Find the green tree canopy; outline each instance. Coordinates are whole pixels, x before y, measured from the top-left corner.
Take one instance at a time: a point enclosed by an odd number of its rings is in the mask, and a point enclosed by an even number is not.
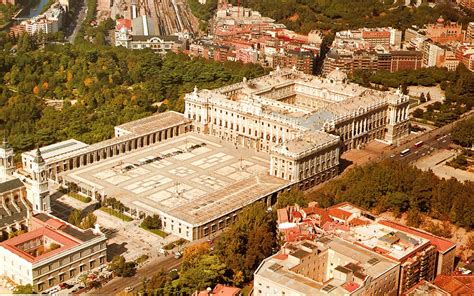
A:
[[[14,288],[13,293],[14,294],[36,294],[33,289],[32,285],[30,284],[26,284],[28,285],[19,285]]]

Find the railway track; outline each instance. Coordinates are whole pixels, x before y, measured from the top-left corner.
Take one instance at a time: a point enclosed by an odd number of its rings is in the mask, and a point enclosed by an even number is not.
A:
[[[157,35],[171,35],[182,32],[197,33],[198,21],[191,12],[186,1],[187,0],[117,0],[114,12],[130,18],[136,13],[136,17],[145,15],[151,18],[153,22],[154,30]]]

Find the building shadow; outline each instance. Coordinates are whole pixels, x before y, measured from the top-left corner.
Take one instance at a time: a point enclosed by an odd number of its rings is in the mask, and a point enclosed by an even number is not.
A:
[[[115,243],[109,244],[107,246],[107,261],[110,262],[116,256],[122,255],[124,253],[129,249],[126,248],[127,242],[123,242],[120,244]]]
[[[59,191],[58,191],[56,192],[50,196],[52,215],[64,221],[68,221],[68,218],[72,211],[77,209],[70,205],[65,203],[60,200],[61,197],[65,195],[66,194]],[[93,203],[81,210],[81,213],[82,217],[83,217],[89,213],[92,212],[98,208],[98,203]]]
[[[341,158],[340,157],[340,162],[339,166],[340,170],[340,173],[342,173],[349,167],[353,164],[353,161],[347,159]]]

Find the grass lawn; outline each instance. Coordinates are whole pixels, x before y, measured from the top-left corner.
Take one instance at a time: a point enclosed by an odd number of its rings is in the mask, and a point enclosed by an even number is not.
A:
[[[244,286],[241,292],[243,296],[245,296],[250,295],[250,293],[252,289],[252,284],[248,284]]]
[[[159,229],[151,229],[141,226],[140,226],[141,228],[150,232],[163,238],[164,238],[169,235],[165,232]]]
[[[110,215],[114,216],[126,222],[129,222],[133,220],[132,218],[128,216],[113,209],[105,207],[101,207],[100,210],[104,212],[109,214]]]
[[[91,198],[87,196],[84,196],[74,192],[71,192],[67,194],[68,196],[80,201],[84,203],[89,203],[91,200]]]

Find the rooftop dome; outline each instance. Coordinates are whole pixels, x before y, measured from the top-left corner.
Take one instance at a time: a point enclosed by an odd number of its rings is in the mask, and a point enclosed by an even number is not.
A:
[[[347,74],[341,70],[337,67],[327,75],[327,79],[328,79],[332,82],[343,82],[347,80]]]
[[[443,24],[444,23],[444,19],[441,15],[437,20],[437,23]]]

